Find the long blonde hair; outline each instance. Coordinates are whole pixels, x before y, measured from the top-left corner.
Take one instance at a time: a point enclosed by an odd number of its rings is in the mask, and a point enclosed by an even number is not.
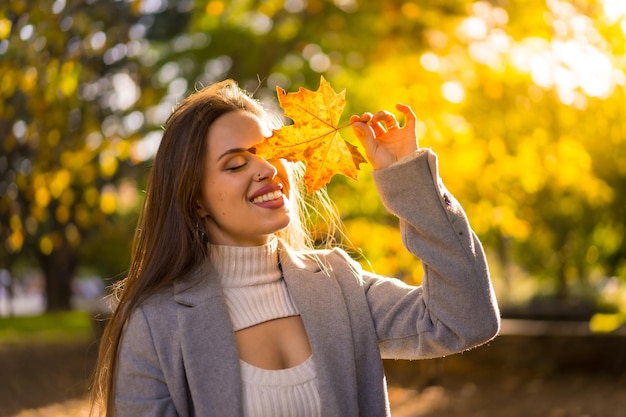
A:
[[[206,235],[199,228],[202,223],[195,204],[200,194],[207,133],[215,119],[229,112],[242,110],[253,113],[275,130],[280,124],[280,120],[265,109],[262,104],[231,80],[226,80],[195,92],[180,102],[166,122],[164,133],[149,176],[145,195],[134,237],[130,267],[126,277],[114,286],[112,295],[116,305],[100,342],[99,355],[92,386],[92,414],[114,416],[115,375],[118,362],[118,353],[124,326],[134,309],[146,298],[184,276],[204,262],[208,254]],[[302,179],[304,168],[300,162],[290,168],[290,198],[296,211],[288,227],[278,232],[278,237],[291,248],[297,251],[310,250],[320,246],[331,246],[340,227],[340,222],[333,204],[323,190],[310,196],[306,194]]]

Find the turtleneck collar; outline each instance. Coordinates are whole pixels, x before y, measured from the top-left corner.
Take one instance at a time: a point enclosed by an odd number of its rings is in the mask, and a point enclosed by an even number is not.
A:
[[[250,247],[218,245],[210,244],[209,249],[209,256],[211,263],[220,276],[221,283],[223,288],[232,288],[264,284],[275,282],[281,278],[281,272],[279,267],[278,248],[278,239],[274,236],[269,242],[263,245]]]
[[[298,311],[291,299],[279,266],[278,247],[278,240],[274,238],[264,245],[253,247],[244,247],[217,245],[210,245],[210,261],[218,273],[227,308],[235,331],[274,319],[296,315]]]

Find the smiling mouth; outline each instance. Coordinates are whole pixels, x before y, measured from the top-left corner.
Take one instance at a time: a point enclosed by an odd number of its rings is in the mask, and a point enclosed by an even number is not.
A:
[[[263,202],[275,200],[281,198],[283,194],[281,190],[277,190],[277,191],[270,192],[266,194],[256,197],[251,201],[254,203],[261,203]]]

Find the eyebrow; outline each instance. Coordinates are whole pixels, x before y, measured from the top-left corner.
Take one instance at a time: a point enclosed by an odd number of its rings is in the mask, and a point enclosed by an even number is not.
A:
[[[232,154],[248,152],[255,154],[256,153],[256,149],[255,147],[251,147],[249,148],[233,148],[226,151],[217,158],[218,161],[222,159],[222,158]]]

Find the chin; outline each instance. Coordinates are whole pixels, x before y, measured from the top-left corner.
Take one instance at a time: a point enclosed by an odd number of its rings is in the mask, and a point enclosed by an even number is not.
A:
[[[276,226],[273,233],[281,231],[288,227],[289,226],[291,222],[291,218],[288,216],[286,216],[286,217],[276,224]]]

